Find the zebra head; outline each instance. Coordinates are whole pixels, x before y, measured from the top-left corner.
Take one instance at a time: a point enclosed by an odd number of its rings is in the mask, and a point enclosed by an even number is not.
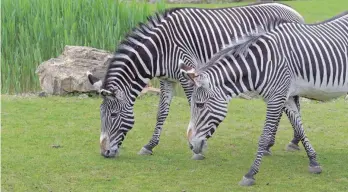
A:
[[[212,136],[218,126],[226,116],[227,112],[228,103],[226,98],[218,88],[212,86],[209,78],[207,74],[203,73],[197,73],[195,69],[188,66],[182,64],[180,68],[182,73],[186,73],[185,77],[187,77],[194,84],[194,88],[191,99],[191,115],[189,125],[187,129],[187,138],[191,149],[195,154],[199,154],[203,153],[207,145],[207,139]]]
[[[94,87],[103,97],[103,101],[100,107],[101,125],[100,146],[100,150],[101,154],[105,157],[116,157],[119,153],[119,149],[128,131],[133,127],[134,123],[134,117],[132,108],[132,104],[127,100],[125,94],[122,90],[118,89],[108,90],[102,88],[102,81],[93,75],[89,72],[87,72],[88,80]]]

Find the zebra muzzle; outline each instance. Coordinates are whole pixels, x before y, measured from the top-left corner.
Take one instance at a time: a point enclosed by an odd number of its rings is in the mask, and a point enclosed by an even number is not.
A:
[[[206,141],[207,140],[203,139],[199,141],[197,141],[193,140],[192,145],[190,142],[190,149],[196,154],[200,154],[204,151],[202,150],[205,149],[206,145]]]

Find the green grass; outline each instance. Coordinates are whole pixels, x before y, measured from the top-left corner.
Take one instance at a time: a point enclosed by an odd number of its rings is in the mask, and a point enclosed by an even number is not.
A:
[[[150,139],[155,123],[158,96],[145,96],[138,99],[135,105],[135,125],[126,138],[119,159],[104,159],[99,153],[100,118],[99,113],[100,98],[79,99],[75,97],[50,97],[46,98],[2,96],[2,162],[1,166],[2,176],[2,191],[120,191],[124,192],[149,191],[185,191],[189,192],[210,191],[302,191],[310,192],[326,191],[348,191],[347,141],[348,131],[348,103],[342,99],[327,103],[302,102],[303,121],[307,134],[318,154],[318,159],[323,168],[323,173],[319,175],[308,174],[308,160],[301,145],[301,151],[292,153],[284,151],[284,147],[292,138],[293,131],[287,119],[282,118],[273,150],[273,156],[264,158],[260,172],[256,177],[256,185],[248,188],[238,187],[238,182],[248,170],[254,158],[265,115],[265,104],[259,100],[248,101],[236,99],[231,102],[228,116],[208,143],[208,150],[204,161],[193,161],[186,141],[185,134],[189,118],[189,108],[186,100],[179,97],[174,98],[169,116],[164,126],[160,144],[154,151],[154,156],[137,156],[137,152]],[[60,145],[62,148],[52,148],[52,145]]]
[[[1,30],[2,41],[1,58],[1,69],[2,93],[19,93],[39,90],[39,83],[38,78],[35,72],[37,66],[44,61],[60,55],[65,45],[72,45],[89,46],[110,51],[113,51],[119,42],[130,29],[137,25],[138,21],[144,21],[146,17],[157,10],[161,10],[165,7],[211,7],[211,8],[232,6],[248,4],[250,2],[225,4],[166,4],[160,3],[155,5],[134,1],[131,2],[118,0],[30,0],[24,1],[20,0],[1,0],[1,21],[2,25]],[[284,1],[284,3],[292,6],[304,16],[306,21],[310,23],[327,19],[345,10],[348,6],[348,0],[309,0],[307,1]],[[176,88],[178,95],[183,95],[182,89],[178,85]],[[154,85],[158,87],[158,82],[154,80]]]

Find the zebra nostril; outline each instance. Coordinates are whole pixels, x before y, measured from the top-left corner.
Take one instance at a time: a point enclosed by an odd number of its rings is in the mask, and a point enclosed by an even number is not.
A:
[[[110,150],[106,150],[105,152],[105,156],[108,156],[110,154]]]
[[[192,151],[193,147],[193,146],[190,142],[189,147]]]

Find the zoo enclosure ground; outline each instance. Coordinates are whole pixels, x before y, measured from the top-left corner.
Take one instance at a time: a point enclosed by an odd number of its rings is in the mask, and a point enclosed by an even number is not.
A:
[[[292,191],[300,189],[307,192],[330,191],[348,191],[347,141],[348,131],[348,103],[341,99],[329,103],[301,102],[304,126],[307,134],[318,154],[318,159],[323,168],[323,173],[319,175],[308,174],[308,159],[301,145],[301,151],[291,153],[284,150],[285,145],[292,139],[293,131],[287,119],[283,118],[280,124],[272,156],[263,158],[260,172],[256,177],[256,185],[248,188],[239,187],[238,183],[251,164],[257,149],[257,144],[262,128],[265,116],[265,104],[260,100],[245,101],[237,98],[231,102],[227,117],[209,141],[206,159],[202,161],[191,160],[191,153],[188,147],[185,134],[189,119],[189,110],[186,98],[174,97],[169,116],[164,126],[159,146],[155,148],[153,156],[137,156],[137,152],[151,137],[156,119],[158,96],[143,96],[135,102],[135,126],[128,134],[123,144],[120,157],[116,159],[105,159],[99,153],[100,118],[99,113],[100,98],[52,97],[45,98],[2,95],[2,138],[1,191],[124,191],[128,192],[143,191],[251,191]]]

